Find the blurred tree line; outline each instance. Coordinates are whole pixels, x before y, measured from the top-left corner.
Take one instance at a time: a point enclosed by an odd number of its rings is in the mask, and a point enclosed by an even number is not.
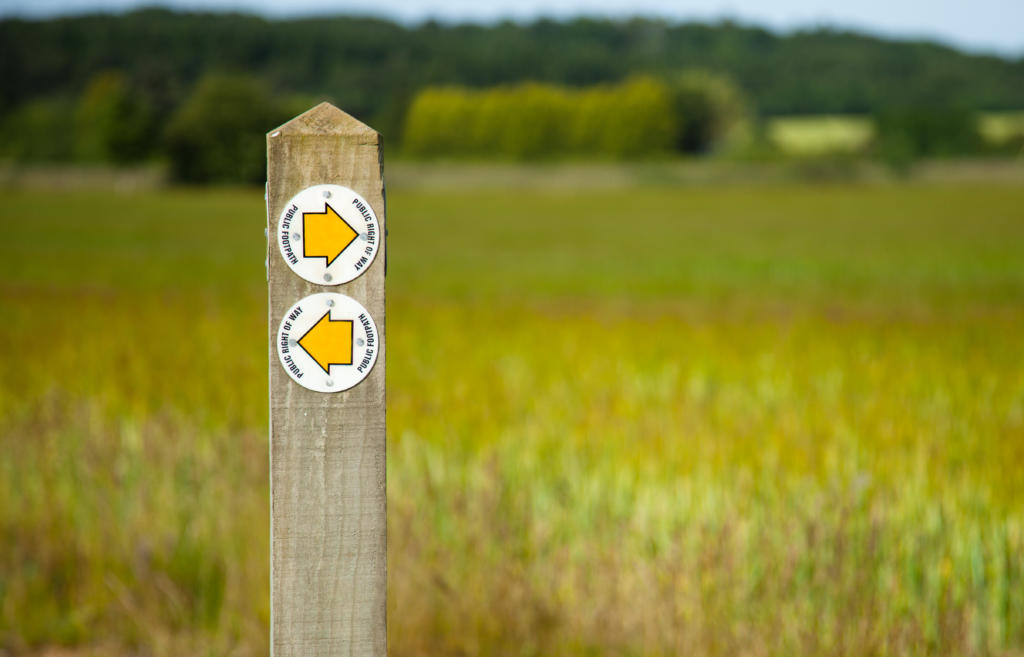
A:
[[[1024,108],[1024,61],[966,54],[933,43],[889,41],[852,33],[822,30],[783,35],[734,24],[674,24],[655,20],[504,23],[489,26],[424,24],[410,28],[380,19],[338,17],[275,21],[240,14],[192,14],[153,9],[117,15],[97,15],[34,21],[0,20],[0,158],[26,161],[135,162],[167,158],[177,179],[192,181],[256,181],[262,176],[263,132],[319,100],[328,99],[383,132],[388,145],[421,154],[442,136],[424,135],[423,113],[440,112],[453,121],[466,103],[483,103],[474,110],[473,136],[455,149],[488,149],[516,159],[544,156],[556,143],[573,153],[631,157],[667,150],[695,153],[713,149],[725,133],[754,115],[846,113],[877,113],[881,152],[895,159],[949,150],[930,137],[893,135],[909,123],[947,126],[974,111]],[[655,123],[630,138],[619,115],[647,116]],[[522,106],[519,114],[500,107],[510,101]],[[511,122],[495,132],[496,121]]]
[[[481,89],[454,87],[427,88],[412,101],[402,138],[405,149],[410,155],[497,157],[526,160],[573,155],[592,157],[631,158],[658,156],[673,152],[704,153],[724,144],[742,126],[747,117],[747,101],[728,79],[695,69],[663,80],[649,76],[634,76],[621,83],[575,88],[547,84],[529,83]]]

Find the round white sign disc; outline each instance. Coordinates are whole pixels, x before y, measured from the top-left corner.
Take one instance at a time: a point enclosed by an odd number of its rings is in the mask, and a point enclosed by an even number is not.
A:
[[[282,365],[290,377],[297,383],[308,389],[320,392],[339,392],[354,387],[366,378],[375,364],[380,346],[380,338],[370,313],[357,301],[345,295],[334,293],[319,293],[304,298],[290,308],[283,317],[277,334],[276,347]]]
[[[369,203],[353,190],[339,185],[324,184],[306,188],[293,197],[285,206],[279,219],[278,234],[279,249],[286,263],[297,275],[310,282],[322,285],[337,285],[353,280],[367,270],[378,252],[381,235],[377,218]]]

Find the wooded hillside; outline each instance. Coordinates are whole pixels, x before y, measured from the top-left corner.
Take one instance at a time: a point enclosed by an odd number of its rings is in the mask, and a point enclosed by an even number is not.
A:
[[[582,19],[561,23],[544,20],[525,25],[506,22],[495,26],[425,24],[409,27],[378,19],[340,17],[277,21],[239,14],[181,14],[163,10],[147,10],[118,15],[97,15],[36,21],[0,20],[0,116],[35,99],[77,99],[97,74],[111,69],[124,72],[129,88],[159,113],[169,114],[188,94],[198,79],[208,72],[244,73],[263,79],[275,93],[325,96],[395,137],[411,98],[423,87],[449,84],[478,87],[528,80],[578,86],[620,81],[635,73],[664,75],[683,68],[699,67],[730,76],[749,95],[760,114],[866,113],[894,106],[935,105],[972,109],[1024,109],[1024,61],[966,54],[935,43],[893,41],[852,33],[823,30],[781,35],[762,29],[731,24],[675,24],[652,20],[615,21]]]

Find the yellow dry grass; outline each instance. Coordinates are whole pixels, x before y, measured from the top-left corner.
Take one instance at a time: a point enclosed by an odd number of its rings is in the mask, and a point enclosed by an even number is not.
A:
[[[394,655],[688,654],[693,655],[894,654],[1013,655],[1024,649],[1024,191],[1011,185],[900,185],[815,187],[785,186],[519,191],[397,191],[390,194],[389,333],[389,643]],[[7,238],[0,246],[0,449],[0,647],[13,654],[61,648],[79,654],[266,655],[268,620],[266,374],[262,209],[258,193],[162,191],[123,194],[8,190],[0,213]]]

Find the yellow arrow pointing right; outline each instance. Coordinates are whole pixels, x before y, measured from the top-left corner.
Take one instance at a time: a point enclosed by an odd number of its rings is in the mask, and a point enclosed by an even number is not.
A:
[[[323,257],[327,259],[327,267],[355,240],[358,234],[330,205],[325,202],[324,212],[303,212],[304,250],[302,254],[306,257]]]
[[[326,373],[330,374],[329,369],[330,365],[351,365],[353,361],[353,320],[331,320],[329,310],[322,318],[298,340],[298,344],[309,354]]]

